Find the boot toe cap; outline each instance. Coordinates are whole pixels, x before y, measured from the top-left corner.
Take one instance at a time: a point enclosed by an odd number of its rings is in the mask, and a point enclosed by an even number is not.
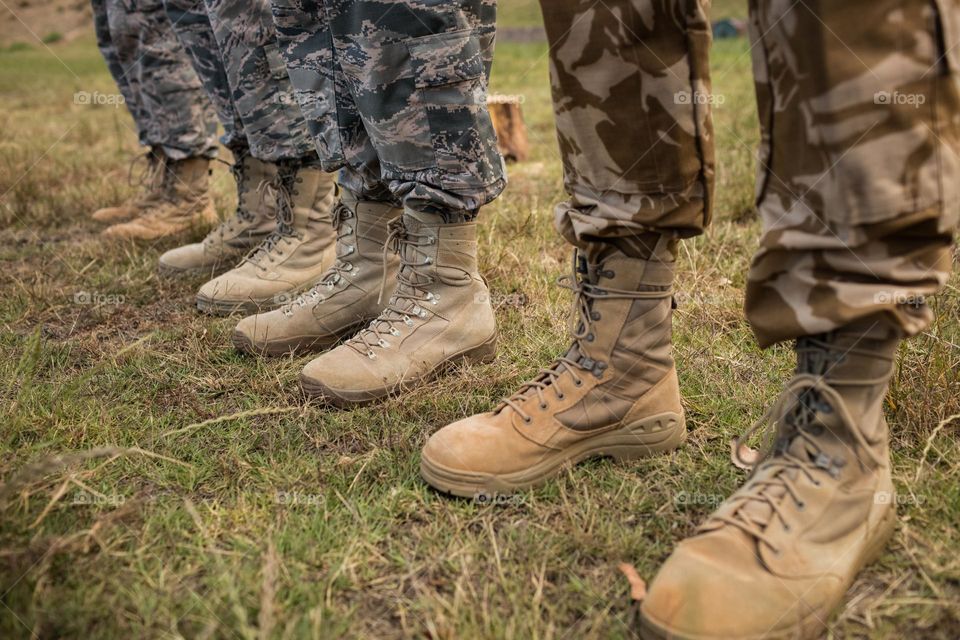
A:
[[[163,253],[158,260],[160,269],[168,271],[187,271],[205,267],[203,244],[195,243],[173,248]]]
[[[833,576],[823,576],[820,587],[776,575],[766,569],[756,555],[753,541],[736,532],[721,530],[689,539],[678,547],[659,571],[641,607],[644,624],[655,629],[655,636],[706,639],[789,637],[810,626],[815,627],[826,621],[830,611],[818,605],[817,593],[837,587]]]
[[[513,428],[502,422],[497,414],[488,412],[466,418],[446,426],[433,434],[428,440],[422,452],[422,458],[430,465],[441,470],[460,475],[487,476],[515,471],[525,466],[516,454],[522,452],[522,443],[513,443]]]

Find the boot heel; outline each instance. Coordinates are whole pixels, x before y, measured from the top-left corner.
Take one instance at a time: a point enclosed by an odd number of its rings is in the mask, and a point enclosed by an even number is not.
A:
[[[489,339],[480,345],[465,352],[461,356],[462,360],[466,362],[481,364],[488,364],[494,362],[496,358],[497,335],[496,333]]]

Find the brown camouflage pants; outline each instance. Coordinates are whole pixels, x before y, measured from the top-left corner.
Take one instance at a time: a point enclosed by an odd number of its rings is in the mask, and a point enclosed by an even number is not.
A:
[[[923,298],[942,287],[951,267],[950,250],[960,202],[960,97],[957,73],[960,69],[960,0],[750,0],[750,32],[762,136],[756,200],[765,231],[748,277],[745,311],[761,345],[834,329],[867,317],[888,319],[910,336],[924,328],[932,316]],[[551,73],[558,132],[570,201],[557,208],[557,226],[567,241],[582,247],[637,237],[648,231],[688,236],[700,233],[709,222],[714,169],[708,54],[710,39],[706,0],[541,0],[551,51]]]

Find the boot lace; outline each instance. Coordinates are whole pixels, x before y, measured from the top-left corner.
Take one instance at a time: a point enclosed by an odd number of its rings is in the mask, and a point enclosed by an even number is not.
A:
[[[669,298],[673,295],[672,287],[659,287],[651,290],[633,291],[602,287],[590,281],[590,268],[584,258],[574,251],[572,274],[560,277],[557,281],[558,285],[573,292],[573,326],[569,329],[574,341],[565,354],[555,359],[551,365],[543,369],[531,380],[523,384],[515,394],[501,401],[494,413],[509,408],[516,412],[526,424],[533,419],[522,407],[522,403],[529,397],[531,392],[537,396],[541,410],[548,407],[546,392],[552,388],[556,399],[561,401],[565,399],[565,395],[556,383],[564,372],[569,372],[576,387],[580,387],[585,383],[582,375],[591,374],[600,377],[608,365],[585,355],[584,342],[592,342],[594,338],[594,323],[602,318],[600,313],[592,309],[594,300],[627,299],[633,300]],[[611,277],[615,274],[601,269],[601,274]]]
[[[400,332],[394,325],[402,323],[407,326],[414,326],[414,316],[424,320],[428,314],[427,305],[436,305],[440,299],[438,295],[424,289],[435,282],[435,276],[428,271],[433,262],[429,254],[419,248],[435,244],[436,240],[433,233],[414,232],[406,228],[400,217],[389,222],[387,238],[383,250],[383,275],[378,302],[382,299],[388,279],[387,264],[390,252],[399,254],[400,264],[397,280],[398,285],[388,304],[377,318],[367,327],[344,344],[371,359],[376,359],[375,347],[386,348],[392,345],[385,337],[400,337]]]
[[[262,242],[243,258],[242,262],[251,264],[262,270],[268,269],[262,262],[276,263],[276,251],[283,244],[288,243],[300,235],[293,226],[294,222],[293,201],[291,191],[291,184],[295,176],[289,172],[281,169],[271,180],[262,182],[258,189],[262,202],[275,201],[277,208],[277,226]]]
[[[713,514],[703,526],[718,522],[736,527],[757,541],[766,545],[778,556],[781,550],[766,532],[775,516],[789,530],[785,513],[787,498],[800,511],[806,506],[797,489],[797,483],[803,476],[816,486],[822,485],[821,475],[825,473],[836,480],[847,460],[832,457],[823,451],[816,438],[822,428],[817,422],[817,413],[836,413],[846,431],[853,436],[858,461],[864,465],[882,466],[885,462],[869,445],[835,386],[871,385],[885,382],[886,378],[827,382],[825,375],[837,355],[830,356],[830,344],[809,337],[798,344],[797,353],[811,355],[818,361],[812,368],[820,368],[820,373],[799,373],[790,380],[776,401],[750,429],[735,439],[732,457],[742,466],[754,466],[754,478],[730,498],[738,504],[729,515]],[[756,432],[765,432],[766,445],[759,461],[753,465],[742,457],[742,445]],[[799,437],[803,442],[802,454],[797,454],[793,446]],[[746,508],[752,504],[760,504],[768,508],[753,510]]]
[[[245,155],[235,158],[234,163],[228,163],[218,158],[217,160],[226,164],[237,185],[237,191],[238,205],[234,215],[222,221],[205,239],[206,244],[211,244],[215,238],[222,238],[229,235],[233,235],[237,228],[237,224],[248,223],[252,222],[255,218],[254,214],[243,207],[243,200],[245,195],[250,189],[250,181],[245,164]],[[258,190],[263,185],[258,185]]]
[[[323,302],[330,293],[340,285],[349,282],[343,274],[356,272],[355,265],[344,259],[356,252],[356,246],[343,240],[356,233],[356,226],[351,226],[347,221],[355,215],[342,201],[338,201],[332,212],[333,225],[336,230],[336,248],[337,252],[336,261],[321,277],[320,281],[310,289],[283,307],[284,314],[288,316],[292,315],[294,311],[307,305],[315,305]]]
[[[135,197],[140,201],[146,201],[154,193],[163,189],[168,178],[165,160],[152,149],[132,159],[128,167],[128,185],[138,188],[139,194]],[[142,168],[138,169],[142,164]]]

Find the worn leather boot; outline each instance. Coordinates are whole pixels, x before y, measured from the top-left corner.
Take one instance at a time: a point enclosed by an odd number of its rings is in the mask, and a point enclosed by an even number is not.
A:
[[[276,201],[262,197],[260,185],[271,182],[277,174],[277,165],[259,160],[251,156],[248,149],[234,150],[235,160],[231,170],[237,185],[238,206],[234,214],[223,221],[200,242],[186,245],[165,252],[159,259],[158,272],[166,276],[186,276],[205,275],[211,278],[236,265],[239,260],[262,242],[276,228]]]
[[[686,438],[685,425],[671,343],[673,257],[665,238],[649,259],[631,258],[614,249],[593,261],[575,252],[573,276],[561,283],[574,291],[573,344],[566,353],[490,412],[469,417],[442,428],[428,440],[421,457],[421,476],[434,488],[460,496],[503,494],[537,485],[556,475],[564,465],[571,465],[589,457],[606,455],[625,460],[673,450]]]
[[[165,192],[165,168],[166,158],[160,146],[154,146],[145,154],[136,158],[131,162],[129,180],[133,183],[133,173],[135,165],[143,161],[147,164],[137,182],[139,190],[133,197],[118,206],[101,208],[94,212],[91,216],[95,221],[111,224],[128,221],[140,215],[161,201]]]
[[[247,317],[240,321],[233,334],[233,342],[237,349],[250,353],[267,356],[325,350],[343,338],[350,336],[379,315],[386,303],[380,295],[381,283],[385,280],[393,285],[400,262],[393,252],[384,252],[389,223],[402,215],[402,210],[386,203],[369,201],[359,201],[347,192],[341,191],[341,200],[333,210],[337,233],[336,262],[324,275],[319,283],[292,302],[272,311]]]
[[[497,334],[488,289],[477,269],[477,222],[443,223],[440,216],[406,211],[401,219],[391,224],[387,245],[399,254],[400,264],[394,293],[386,292],[389,302],[377,318],[352,338],[310,362],[301,373],[302,387],[307,394],[321,397],[337,406],[367,403],[431,379],[446,365],[460,361],[488,362],[494,358]]]
[[[204,233],[219,221],[209,193],[210,160],[201,156],[182,160],[166,160],[165,167],[166,173],[164,195],[161,201],[148,209],[137,218],[129,222],[112,225],[102,232],[106,238],[121,240],[157,240],[163,238]]]
[[[275,228],[259,246],[241,260],[239,265],[203,285],[197,295],[198,310],[218,315],[226,315],[236,312],[255,313],[291,302],[301,292],[316,284],[335,259],[335,236],[331,216],[335,198],[334,176],[315,166],[305,166],[297,162],[282,163],[274,180],[266,185],[266,197],[277,202],[277,223]]]
[[[811,639],[820,637],[830,616],[861,569],[881,553],[895,526],[895,511],[888,450],[888,429],[881,409],[900,336],[884,325],[875,324],[797,340],[798,371],[769,412],[744,438],[764,427],[772,430],[773,442],[747,482],[720,506],[694,536],[681,543],[662,567],[642,604],[641,636],[648,639],[756,638]]]

